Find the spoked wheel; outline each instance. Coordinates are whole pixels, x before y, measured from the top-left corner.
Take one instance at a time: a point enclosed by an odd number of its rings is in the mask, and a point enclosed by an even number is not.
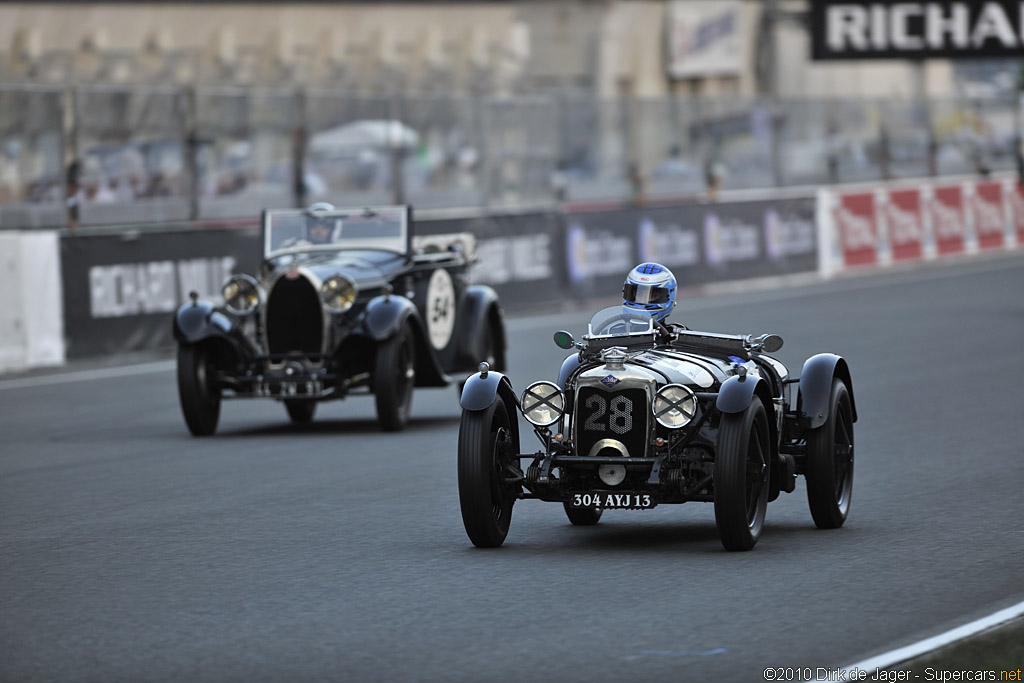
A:
[[[287,412],[292,422],[296,424],[307,424],[313,421],[317,405],[315,401],[306,399],[291,399],[284,401]]]
[[[854,443],[852,406],[847,388],[841,380],[834,379],[831,391],[828,417],[823,425],[809,432],[806,439],[807,443],[805,471],[809,507],[817,528],[838,528],[843,525],[848,515],[852,495],[854,460]]]
[[[716,523],[723,546],[730,551],[750,550],[756,544],[764,524],[769,489],[770,461],[769,433],[766,412],[760,399],[755,396],[742,414],[727,414],[722,416],[719,432],[714,472],[714,504]]]
[[[589,508],[572,507],[568,502],[562,504],[569,520],[573,525],[582,526],[590,526],[595,525],[599,522],[604,509],[595,507]]]
[[[177,379],[180,403],[187,426],[194,436],[209,436],[215,432],[219,420],[221,397],[221,391],[216,378],[216,370],[209,347],[203,344],[179,345],[177,360]]]
[[[510,475],[505,466],[513,462],[517,447],[512,438],[508,411],[501,397],[496,396],[494,401],[487,409],[478,411],[463,411],[459,434],[458,453],[458,481],[461,509],[465,529],[472,543],[479,547],[496,547],[501,545],[507,536],[513,506],[520,486],[503,482]]]
[[[408,328],[404,326],[398,333],[381,344],[377,350],[374,377],[374,389],[377,412],[381,427],[385,431],[399,431],[405,428],[408,421],[415,378],[415,353],[412,336]]]

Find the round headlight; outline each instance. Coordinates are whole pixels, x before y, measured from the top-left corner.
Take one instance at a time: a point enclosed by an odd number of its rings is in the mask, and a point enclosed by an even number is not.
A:
[[[255,312],[261,300],[261,292],[259,284],[253,277],[243,274],[239,274],[231,277],[222,289],[222,293],[226,309],[231,313],[238,316],[245,316]]]
[[[541,381],[528,386],[524,392],[521,400],[523,413],[527,420],[537,426],[549,426],[559,421],[564,411],[564,398],[560,389],[551,382]]]
[[[685,386],[677,384],[669,384],[659,390],[653,402],[653,410],[655,418],[659,424],[670,429],[677,429],[685,426],[690,423],[696,414],[697,408],[697,400],[695,394]]]
[[[358,288],[352,279],[344,275],[333,275],[321,284],[321,292],[324,304],[332,312],[340,313],[349,310],[355,302]]]

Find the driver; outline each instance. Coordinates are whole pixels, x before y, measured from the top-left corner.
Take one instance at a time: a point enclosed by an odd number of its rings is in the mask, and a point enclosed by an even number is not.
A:
[[[309,243],[315,245],[328,244],[332,242],[332,235],[333,231],[332,220],[321,215],[323,212],[334,211],[336,207],[325,202],[319,202],[310,206],[307,210],[307,234]]]
[[[622,291],[622,304],[624,312],[637,313],[653,316],[656,326],[662,323],[672,311],[676,304],[677,281],[672,272],[663,265],[649,262],[636,266],[627,276]]]

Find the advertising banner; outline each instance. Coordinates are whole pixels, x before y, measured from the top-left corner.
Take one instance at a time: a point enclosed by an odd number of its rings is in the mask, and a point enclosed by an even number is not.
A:
[[[918,189],[890,191],[885,213],[892,257],[895,261],[922,259],[924,251],[924,227],[920,193]]]
[[[951,186],[936,186],[933,191],[933,197],[929,204],[934,235],[938,254],[945,255],[963,253],[966,247],[966,215],[963,197],[963,188],[959,185]]]
[[[1024,4],[1018,0],[937,0],[912,2],[888,0],[814,0],[810,4],[810,27],[812,60],[962,58],[1019,57],[1024,51]]]
[[[834,218],[837,228],[843,264],[847,266],[877,265],[878,261],[878,225],[875,192],[843,193],[839,195],[838,205],[835,211]]]
[[[667,70],[670,78],[687,78],[740,73],[743,63],[743,38],[741,30],[742,3],[735,0],[689,0],[681,1],[677,0],[669,5],[667,27]]]
[[[985,182],[976,184],[970,206],[975,234],[977,235],[978,246],[981,250],[1005,247],[1007,234],[1006,228],[1007,222],[1003,199],[1003,184],[999,182]]]
[[[1024,246],[1024,186],[1019,182],[1013,182],[1005,185],[1004,190],[1004,197],[1009,209],[1014,232],[1016,233],[1016,242],[1018,246]]]
[[[64,236],[60,244],[64,303],[64,319],[68,358],[172,346],[172,314],[194,289],[203,298],[219,301],[221,288],[227,276],[239,272],[255,272],[262,254],[258,228],[167,231],[147,231],[121,234]]]

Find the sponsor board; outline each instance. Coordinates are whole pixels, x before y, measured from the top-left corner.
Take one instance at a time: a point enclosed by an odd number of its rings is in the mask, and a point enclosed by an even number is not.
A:
[[[893,191],[889,193],[884,212],[891,250],[892,260],[897,261],[923,258],[925,235],[920,190],[914,189]]]
[[[834,213],[834,219],[837,227],[842,261],[845,266],[877,265],[878,261],[878,225],[875,192],[840,193],[838,205]]]
[[[983,250],[1003,247],[1006,243],[1006,213],[1004,209],[1003,194],[1003,184],[999,182],[986,182],[975,185],[974,192],[969,205],[972,215],[974,229],[979,249]]]
[[[736,0],[677,0],[669,4],[667,26],[667,70],[670,78],[689,78],[701,76],[733,74],[740,73],[743,62],[742,19],[742,3]]]
[[[1011,221],[1016,238],[1016,244],[1020,246],[1024,245],[1024,186],[1019,182],[1007,183],[1004,187],[1004,199],[1009,209]]]
[[[928,202],[936,246],[938,255],[946,255],[962,253],[966,250],[966,215],[963,198],[963,188],[959,185],[952,186],[938,186],[933,189],[933,198]]]
[[[810,27],[812,60],[876,59],[883,58],[905,59],[991,57],[1019,57],[1024,51],[1024,4],[1018,0],[939,0],[896,3],[892,0],[814,0],[810,4]]]

